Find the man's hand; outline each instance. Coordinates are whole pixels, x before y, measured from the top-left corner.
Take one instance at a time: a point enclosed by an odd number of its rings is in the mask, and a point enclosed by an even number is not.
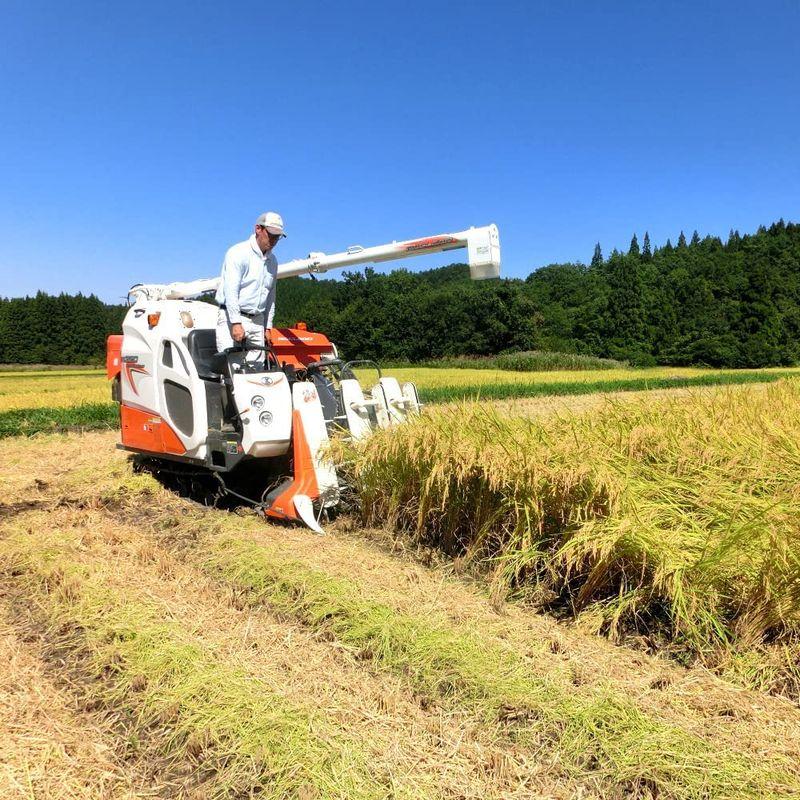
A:
[[[265,328],[264,331],[264,338],[265,344],[268,348],[272,346],[270,334],[270,329]]]
[[[242,342],[246,338],[246,334],[242,324],[238,323],[234,323],[231,327],[231,334],[233,339],[237,342]]]

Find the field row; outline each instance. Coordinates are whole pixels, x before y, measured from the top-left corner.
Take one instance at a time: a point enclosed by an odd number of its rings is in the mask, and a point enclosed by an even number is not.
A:
[[[324,797],[660,797],[664,798],[771,797],[799,791],[800,715],[775,700],[732,690],[699,673],[684,684],[681,671],[615,650],[510,607],[499,617],[480,593],[441,571],[424,569],[370,545],[360,532],[318,538],[293,529],[269,527],[261,520],[196,507],[164,490],[150,476],[132,475],[127,461],[111,449],[113,434],[11,442],[2,478],[6,502],[0,523],[3,596],[13,604],[12,617],[21,632],[43,639],[46,656],[64,667],[83,704],[115,717],[127,765],[157,779],[207,796]],[[704,690],[695,703],[686,692],[698,680]]]

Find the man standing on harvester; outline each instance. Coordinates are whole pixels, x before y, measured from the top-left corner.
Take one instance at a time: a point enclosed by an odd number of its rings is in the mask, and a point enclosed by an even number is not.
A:
[[[271,211],[260,215],[256,222],[253,235],[247,240],[233,246],[226,252],[216,299],[220,307],[216,330],[216,344],[218,353],[244,340],[249,344],[261,347],[265,344],[265,330],[272,327],[274,314],[276,281],[278,262],[272,251],[280,239],[285,236],[283,221],[279,214]],[[252,358],[261,359],[261,351],[253,351]]]

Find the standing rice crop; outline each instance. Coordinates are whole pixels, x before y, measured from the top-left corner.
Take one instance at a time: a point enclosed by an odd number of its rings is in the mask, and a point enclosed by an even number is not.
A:
[[[800,637],[800,384],[786,380],[768,387],[730,388],[711,393],[623,404],[609,401],[601,410],[584,414],[563,414],[535,420],[507,417],[477,403],[433,411],[410,425],[374,436],[349,454],[349,467],[367,524],[388,522],[422,542],[475,562],[492,562],[509,584],[535,586],[551,605],[567,608],[614,636],[631,629],[666,636],[693,654],[713,660],[725,651],[780,646],[787,655],[771,677],[791,685],[797,677],[792,665]]]
[[[20,409],[47,408],[64,408],[80,404],[91,403],[109,402],[111,398],[110,384],[104,371],[79,371],[64,372],[50,371],[52,372],[4,373],[0,374],[0,412]]]

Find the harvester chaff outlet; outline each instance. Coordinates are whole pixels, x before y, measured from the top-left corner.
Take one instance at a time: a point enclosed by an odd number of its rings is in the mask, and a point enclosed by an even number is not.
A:
[[[258,507],[267,517],[300,522],[319,532],[321,517],[340,505],[340,485],[327,446],[332,434],[363,438],[376,429],[401,424],[421,409],[416,385],[383,375],[375,362],[343,361],[329,338],[298,323],[295,327],[270,329],[265,347],[243,344],[217,353],[215,333],[218,307],[195,299],[218,288],[219,278],[179,283],[134,285],[128,295],[134,300],[123,321],[123,333],[107,338],[107,376],[113,381],[112,396],[120,404],[121,448],[137,454],[139,465],[157,474],[173,475],[192,484],[216,487],[217,495],[229,494]],[[279,265],[277,278],[328,271],[364,263],[379,262],[461,248],[468,249],[471,278],[478,280],[500,276],[500,252],[497,226],[491,226],[367,248],[355,246],[335,255],[315,254]],[[369,389],[361,387],[354,368],[374,367],[378,381]]]

